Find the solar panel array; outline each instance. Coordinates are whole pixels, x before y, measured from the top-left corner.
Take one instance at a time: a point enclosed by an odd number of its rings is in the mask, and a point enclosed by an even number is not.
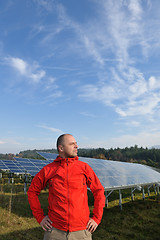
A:
[[[140,164],[115,161],[106,160],[89,158],[79,157],[79,161],[80,160],[89,164],[96,174],[100,180],[105,189],[105,190],[120,189],[133,187],[139,185],[139,186],[157,183],[160,183],[160,173],[147,166]],[[50,153],[49,155],[49,159],[55,159],[55,154]],[[47,159],[47,154],[41,151],[40,155]]]
[[[15,157],[16,162],[17,162],[24,168],[26,173],[30,174],[31,176],[35,176],[43,167],[51,162],[50,160],[43,160],[35,159],[19,158]]]
[[[152,184],[156,183],[160,183],[160,173],[147,166],[139,164],[114,161],[81,157],[78,159],[90,165],[100,180],[105,189],[106,190],[121,189],[129,187],[139,186]],[[0,169],[7,170],[11,172],[18,173],[27,173],[31,175],[31,176],[35,176],[44,166],[52,162],[56,158],[57,154],[54,153],[38,152],[41,156],[43,156],[46,160],[35,159],[19,158],[16,157],[14,161],[8,160],[0,160]]]
[[[32,175],[30,176],[35,176],[44,166],[52,162],[54,160],[45,160],[35,159],[19,158],[15,157],[14,160],[0,160],[0,168],[1,170],[5,170],[12,173],[26,173]]]

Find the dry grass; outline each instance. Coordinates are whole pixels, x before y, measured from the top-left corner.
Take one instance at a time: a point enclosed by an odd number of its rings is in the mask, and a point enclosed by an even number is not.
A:
[[[118,206],[119,202],[117,192],[112,193],[109,199],[109,208],[104,208],[104,214],[103,219],[100,225],[96,231],[93,236],[93,240],[130,240],[128,239],[137,240],[160,240],[160,199],[153,191],[149,198],[146,193],[146,199],[144,202],[142,199],[142,194],[138,192],[135,193],[135,201],[131,203],[130,196],[130,190],[126,190],[122,192],[123,198],[123,210],[121,211]],[[32,216],[28,202],[27,197],[23,192],[23,185],[9,185],[7,184],[3,186],[3,191],[0,192],[0,240],[32,240],[43,239],[43,231],[39,225],[36,221]],[[45,212],[47,213],[47,192],[43,191],[40,196],[40,200]],[[89,192],[89,201],[90,209],[93,210],[93,198]]]

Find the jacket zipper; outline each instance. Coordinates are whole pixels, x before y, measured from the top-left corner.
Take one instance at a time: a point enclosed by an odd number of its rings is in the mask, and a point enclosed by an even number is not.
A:
[[[68,158],[67,160],[67,190],[68,204],[68,232],[69,230],[69,188],[68,175]]]

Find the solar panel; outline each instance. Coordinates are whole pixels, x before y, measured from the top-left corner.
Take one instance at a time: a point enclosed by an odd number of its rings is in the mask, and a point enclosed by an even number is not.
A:
[[[18,163],[24,168],[26,172],[30,174],[31,176],[35,176],[44,166],[50,163],[51,162],[47,160],[31,159],[23,158],[19,158],[15,157],[15,159],[17,162]]]
[[[36,152],[43,157],[48,160],[55,160],[58,155],[59,154],[53,153],[40,152]]]
[[[4,170],[8,170],[13,173],[23,173],[25,172],[23,168],[19,165],[15,162],[17,161],[9,160],[1,160],[0,169]]]
[[[95,172],[97,176],[98,176],[102,184],[106,190],[117,189],[122,189],[127,187],[131,187],[139,185],[146,185],[160,182],[160,173],[147,166],[141,164],[131,163],[122,162],[106,160],[87,158],[80,157],[79,159],[89,164]]]
[[[4,160],[0,160],[0,169],[3,170],[9,170],[9,169],[3,161]]]
[[[117,189],[130,188],[139,185],[139,186],[152,184],[156,183],[160,183],[160,172],[156,171],[150,167],[140,164],[123,162],[98,159],[91,158],[79,157],[79,160],[85,162],[90,165],[100,180],[106,191],[107,190],[112,190]],[[42,152],[38,152],[40,155],[47,159],[55,159],[56,154],[52,153],[47,154],[47,153]]]

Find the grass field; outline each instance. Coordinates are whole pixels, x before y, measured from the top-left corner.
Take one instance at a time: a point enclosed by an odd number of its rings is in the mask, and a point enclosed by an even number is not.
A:
[[[123,211],[120,210],[119,205],[118,192],[113,192],[109,199],[109,207],[104,209],[104,213],[102,221],[96,231],[93,235],[93,240],[98,240],[102,239],[107,240],[160,240],[160,197],[155,195],[154,191],[152,191],[150,197],[146,194],[146,198],[144,202],[142,199],[142,193],[138,192],[135,192],[135,199],[132,203],[130,195],[130,190],[122,190],[123,200]],[[38,240],[43,239],[43,231],[39,225],[33,217],[28,203],[27,196],[23,192],[23,185],[21,184],[14,185],[10,184],[1,185],[0,186],[0,240]],[[40,201],[46,214],[47,212],[47,199],[48,195],[47,191],[43,191],[40,196]],[[93,199],[91,194],[89,192],[89,202],[91,213],[93,208]]]

